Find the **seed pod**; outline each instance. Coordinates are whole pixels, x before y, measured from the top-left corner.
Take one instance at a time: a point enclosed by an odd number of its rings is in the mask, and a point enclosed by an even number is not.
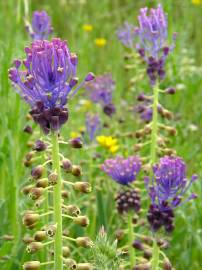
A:
[[[26,195],[30,193],[30,192],[33,187],[33,185],[28,185],[22,188],[22,192]]]
[[[64,237],[65,236],[69,236],[70,232],[68,229],[64,229],[63,232]]]
[[[80,137],[76,138],[74,138],[70,140],[69,141],[70,146],[73,148],[78,148],[76,149],[81,148],[82,148],[83,144],[83,143]]]
[[[163,268],[163,270],[172,270],[172,266],[170,262],[166,257],[163,262],[163,266],[162,264]]]
[[[64,190],[62,190],[62,196],[64,199],[69,197],[69,195],[68,191]]]
[[[141,241],[139,240],[135,240],[133,243],[133,247],[138,250],[144,250],[144,247]]]
[[[83,193],[87,193],[91,192],[92,189],[90,183],[86,182],[75,182],[73,186],[76,191],[79,191]]]
[[[25,133],[32,134],[33,132],[33,130],[31,126],[27,125],[28,126],[25,126],[23,130]]]
[[[28,211],[24,214],[23,219],[23,224],[28,227],[32,225],[37,223],[38,222],[40,217],[39,214],[32,211]]]
[[[152,251],[150,249],[146,249],[145,251],[144,249],[144,255],[143,253],[144,258],[148,259],[149,260],[152,256]]]
[[[40,199],[39,199],[35,201],[35,207],[40,208],[41,206],[44,202],[44,198]]]
[[[164,109],[162,113],[164,115],[162,116],[169,120],[172,120],[173,119],[173,115],[172,112],[169,111]]]
[[[23,266],[23,270],[40,270],[40,262],[38,261],[28,261],[30,262],[25,262]]]
[[[53,237],[55,235],[57,227],[55,226],[57,225],[50,225],[46,228],[45,232],[46,230],[46,235],[49,237]]]
[[[44,231],[37,231],[34,235],[34,237],[35,241],[39,242],[44,241],[47,237],[46,232]]]
[[[82,175],[82,171],[81,167],[77,165],[73,165],[72,168],[72,175],[77,176],[75,177],[80,177]]]
[[[89,263],[81,263],[77,264],[77,270],[93,270],[93,266]]]
[[[3,240],[8,241],[13,241],[14,240],[14,236],[12,235],[3,235],[2,239],[3,237]]]
[[[32,161],[24,160],[23,163],[25,167],[30,167],[32,163]]]
[[[62,248],[63,256],[65,258],[69,257],[70,255],[70,251],[69,247],[66,246]]]
[[[76,244],[81,247],[88,248],[93,246],[93,243],[89,237],[80,237],[76,238]]]
[[[27,147],[32,147],[34,143],[32,141],[28,141],[27,143]]]
[[[166,129],[166,131],[170,134],[168,135],[175,136],[177,135],[177,130],[175,128],[167,126]]]
[[[28,244],[35,241],[33,237],[29,236],[25,236],[23,239],[23,242],[26,244]]]
[[[48,179],[47,178],[43,178],[38,180],[37,179],[36,187],[46,188],[48,185]]]
[[[143,146],[141,143],[137,143],[139,144],[135,144],[134,147],[134,151],[137,152],[141,150]]]
[[[31,161],[31,160],[33,157],[35,153],[33,151],[29,151],[31,152],[27,153],[25,157],[27,161]]]
[[[72,164],[70,160],[68,159],[64,159],[62,162],[62,168],[63,168],[65,172],[69,173],[72,172]]]
[[[37,180],[38,179],[42,176],[44,170],[43,166],[39,165],[38,166],[32,169],[31,174],[33,178],[33,179]]]
[[[75,261],[72,259],[64,259],[64,261],[65,265],[69,268],[68,269],[74,270],[72,269],[77,269],[77,266],[76,261]]]
[[[150,263],[145,263],[147,264],[140,264],[134,267],[134,270],[151,270],[151,266]]]
[[[79,216],[80,214],[80,209],[75,205],[69,205],[64,208],[65,212],[68,212],[66,213],[72,216]]]
[[[40,198],[42,196],[43,192],[43,188],[33,187],[35,188],[32,188],[29,194],[29,195],[32,200],[36,200]]]
[[[40,242],[32,242],[27,246],[26,251],[29,253],[34,253],[40,250],[41,248],[42,250],[43,244]]]
[[[79,225],[83,227],[87,227],[89,224],[89,219],[85,216],[80,216],[76,217],[73,219],[74,223]]]
[[[122,229],[117,229],[119,230],[116,230],[115,234],[118,241],[119,239],[119,241],[123,239],[124,235],[124,231]]]
[[[58,174],[55,172],[51,172],[53,173],[49,174],[48,179],[49,185],[53,185],[57,184],[58,178]]]

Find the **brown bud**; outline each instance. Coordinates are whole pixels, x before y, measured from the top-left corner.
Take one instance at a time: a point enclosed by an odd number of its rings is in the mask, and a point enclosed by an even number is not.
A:
[[[74,138],[70,140],[69,139],[69,144],[70,144],[72,148],[82,148],[83,144],[82,140],[80,139],[82,138],[77,137],[79,138]]]
[[[32,200],[36,200],[40,198],[42,196],[43,192],[43,188],[33,187],[35,188],[32,188],[29,194],[29,195]]]
[[[144,129],[144,134],[146,135],[150,134],[152,130],[150,126],[145,126]]]
[[[30,244],[28,243],[34,242],[34,238],[30,236],[26,236],[23,238],[23,242],[26,244]]]
[[[77,176],[75,177],[80,177],[82,175],[82,171],[80,166],[76,165],[73,165],[72,168],[72,175]]]
[[[144,133],[142,130],[139,130],[135,132],[135,136],[137,139],[143,137]]]
[[[151,270],[151,266],[150,263],[146,263],[144,264],[140,264],[134,267],[134,270]]]
[[[148,249],[144,250],[144,255],[143,253],[144,258],[148,259],[149,260],[152,256],[152,251]]]
[[[77,270],[93,270],[93,266],[89,263],[81,263],[77,264]]]
[[[31,229],[33,225],[35,226],[37,222],[38,222],[40,217],[39,214],[32,211],[28,211],[24,214],[23,219],[23,224],[28,227],[32,226],[31,227]]]
[[[32,147],[34,143],[32,142],[34,141],[28,141],[27,144],[28,147]]]
[[[27,121],[32,120],[32,118],[31,114],[28,113],[26,116],[26,120],[29,120]]]
[[[177,134],[177,130],[175,128],[171,127],[168,127],[167,125],[166,130],[168,131],[169,135],[174,136],[178,135]]]
[[[66,246],[62,248],[63,256],[65,258],[69,257],[70,255],[70,251],[69,247]]]
[[[69,269],[74,270],[72,269],[77,269],[77,266],[76,261],[75,261],[72,259],[64,259],[64,263]]]
[[[58,174],[55,172],[51,172],[53,173],[49,174],[48,179],[49,185],[53,185],[57,184],[58,178]]]
[[[70,160],[68,159],[64,159],[62,162],[62,168],[63,168],[65,172],[69,173],[72,172],[72,164]]]
[[[169,120],[173,119],[173,115],[172,112],[169,111],[164,109],[163,112],[163,117],[164,117]]]
[[[70,232],[68,229],[64,229],[66,230],[63,230],[63,235],[65,236],[69,236]]]
[[[172,270],[172,266],[170,262],[166,257],[163,262],[163,266],[162,264],[163,268],[163,270]]]
[[[31,161],[31,160],[33,157],[35,153],[32,151],[30,151],[30,152],[26,154],[25,158],[27,161]]]
[[[73,219],[74,223],[79,225],[83,227],[87,227],[89,224],[89,219],[85,216],[80,216],[76,217]]]
[[[25,262],[23,266],[23,270],[40,270],[40,262],[38,261],[28,261],[30,262]]]
[[[33,132],[33,130],[31,126],[27,125],[28,126],[25,126],[23,130],[25,133],[32,134]]]
[[[40,250],[41,248],[42,250],[43,244],[40,242],[32,242],[27,246],[26,251],[29,253],[34,253]]]
[[[133,243],[133,247],[138,250],[144,250],[144,247],[141,241],[139,240],[135,240]]]
[[[80,237],[76,238],[76,244],[81,247],[88,248],[93,246],[93,243],[89,237]]]
[[[48,185],[48,179],[47,178],[43,178],[38,180],[37,179],[36,187],[46,188]]]
[[[55,235],[57,227],[55,226],[57,225],[49,225],[46,229],[46,235],[49,237],[53,237]]]
[[[80,209],[75,205],[67,205],[69,206],[65,206],[64,211],[68,214],[72,216],[76,216],[76,217],[80,215]]]
[[[167,148],[163,149],[163,150],[166,155],[172,155],[176,153],[177,152],[173,149],[169,148]]]
[[[87,193],[91,192],[92,189],[90,183],[86,182],[75,182],[73,186],[76,191],[79,191],[83,193]]]
[[[64,199],[69,197],[69,195],[68,191],[64,190],[62,190],[62,196]]]
[[[12,235],[3,235],[3,240],[8,241],[13,241],[14,240],[14,236]]]
[[[31,174],[33,178],[33,179],[37,180],[38,179],[42,176],[44,170],[43,166],[39,165],[38,166],[32,169]]]
[[[32,163],[32,161],[24,160],[23,163],[25,167],[30,167]]]
[[[39,199],[35,201],[35,207],[40,208],[41,206],[44,202],[44,198],[40,199]]]
[[[22,188],[22,192],[26,195],[30,193],[30,192],[33,187],[33,185],[28,185]]]
[[[46,232],[44,231],[37,231],[34,235],[34,237],[35,241],[39,242],[44,241],[47,237]]]
[[[119,230],[116,230],[115,234],[118,241],[119,239],[119,241],[123,239],[124,235],[124,231],[122,229],[117,229]]]

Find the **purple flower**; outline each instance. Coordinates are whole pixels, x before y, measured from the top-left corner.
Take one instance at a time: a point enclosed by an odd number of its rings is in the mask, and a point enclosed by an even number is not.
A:
[[[148,9],[147,7],[140,9],[140,13],[138,17],[139,27],[136,27],[135,32],[139,40],[136,46],[138,51],[140,55],[148,64],[147,73],[150,79],[151,85],[154,85],[158,77],[161,81],[165,75],[164,67],[166,58],[170,52],[174,49],[174,44],[170,45],[171,46],[167,45],[168,34],[167,31],[168,31],[167,18],[160,4],[156,9],[151,8],[148,15]],[[176,38],[176,32],[173,36],[173,42]]]
[[[94,81],[85,84],[85,86],[87,94],[94,103],[98,103],[102,106],[104,113],[110,116],[115,112],[115,107],[112,103],[112,94],[115,88],[115,83],[113,79],[112,78],[111,74],[106,74],[98,76],[93,80]]]
[[[120,41],[121,41],[123,45],[127,47],[132,49],[134,46],[134,40],[136,36],[135,30],[135,26],[132,25],[127,22],[125,22],[124,25],[117,30],[117,36]]]
[[[36,11],[33,13],[32,22],[32,26],[27,26],[27,29],[33,40],[42,40],[47,39],[50,34],[52,33],[53,29],[51,25],[51,21],[50,18],[46,12],[47,11]]]
[[[93,114],[88,113],[86,116],[86,128],[90,141],[93,141],[97,132],[101,127],[101,123],[100,118],[98,114],[93,115]]]
[[[128,158],[124,159],[123,157],[117,156],[116,158],[107,160],[101,165],[101,169],[106,173],[115,181],[120,184],[124,185],[128,185],[129,184],[135,180],[137,175],[140,171],[141,167],[141,163],[138,157],[134,156],[129,156]]]
[[[89,80],[89,73],[83,82],[72,91],[73,87],[77,84],[78,80],[76,76],[77,63],[78,61],[76,55],[70,52],[65,41],[63,41],[58,38],[54,38],[52,41],[38,40],[33,42],[30,47],[25,47],[26,59],[23,60],[24,70],[19,70],[22,65],[22,61],[18,60],[18,59],[14,61],[14,67],[9,70],[9,77],[13,84],[15,89],[21,96],[32,108],[31,113],[33,118],[41,127],[45,133],[49,133],[50,129],[56,130],[68,120],[68,113],[65,107],[68,95],[72,97],[85,82]]]

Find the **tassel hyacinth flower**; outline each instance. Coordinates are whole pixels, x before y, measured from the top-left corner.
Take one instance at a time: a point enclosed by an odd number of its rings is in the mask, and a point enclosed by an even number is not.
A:
[[[92,142],[94,140],[97,133],[101,128],[101,123],[100,118],[98,114],[92,114],[88,113],[86,116],[86,129],[88,136],[89,140]]]

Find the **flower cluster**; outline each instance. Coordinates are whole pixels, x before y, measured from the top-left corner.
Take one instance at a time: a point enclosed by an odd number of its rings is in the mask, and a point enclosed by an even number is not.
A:
[[[38,40],[33,42],[30,47],[25,47],[26,58],[23,63],[25,69],[20,71],[19,69],[23,62],[17,59],[13,62],[15,67],[9,70],[9,78],[13,83],[16,90],[32,108],[31,114],[36,123],[40,125],[45,134],[49,133],[50,129],[57,130],[68,120],[68,112],[66,106],[68,95],[73,96],[84,83],[93,79],[93,75],[89,73],[86,77],[83,83],[82,83],[72,92],[73,87],[77,84],[78,80],[76,76],[77,63],[78,61],[76,55],[70,52],[65,41],[63,41],[58,38],[54,38],[52,41]]]
[[[134,45],[134,41],[136,36],[135,30],[135,26],[132,25],[127,22],[125,22],[124,25],[117,30],[117,35],[118,39],[122,42],[123,45],[129,48],[133,49]]]
[[[186,165],[183,160],[179,157],[170,156],[166,156],[161,158],[158,164],[153,167],[153,175],[152,184],[149,188],[149,178],[146,178],[146,184],[152,201],[148,215],[148,219],[153,229],[155,230],[160,229],[161,225],[165,225],[167,231],[171,229],[166,227],[167,226],[166,221],[170,226],[171,219],[169,218],[173,217],[173,209],[182,203],[182,198],[193,182],[197,179],[197,175],[193,175],[189,181],[186,177]],[[187,201],[196,198],[196,194],[192,194],[185,200]],[[164,220],[160,219],[161,213],[165,213],[162,216]],[[167,216],[165,215],[167,212]],[[159,214],[156,213],[159,212]]]
[[[118,148],[119,150],[119,146],[117,141],[118,140],[112,137],[113,136],[108,136],[100,135],[101,136],[97,136],[96,139],[99,144],[108,150],[109,150],[109,152],[113,153],[117,152]]]
[[[36,11],[33,13],[32,22],[32,26],[28,25],[27,28],[28,31],[33,40],[42,40],[47,39],[50,34],[52,33],[53,29],[51,25],[51,21],[50,18],[46,12],[47,11]]]
[[[105,74],[103,75],[97,76],[93,82],[89,82],[85,84],[87,94],[92,101],[92,102],[97,103],[98,103],[102,106],[104,113],[110,116],[114,113],[115,113],[115,107],[112,102],[112,94],[115,88],[115,83],[113,79],[112,78],[111,74]]]
[[[113,180],[122,185],[128,185],[135,180],[137,175],[140,171],[141,167],[141,163],[138,157],[134,156],[129,156],[129,157],[125,159],[120,156],[115,157],[117,158],[105,160],[104,164],[101,165],[101,169],[110,176]]]
[[[88,113],[86,116],[86,129],[88,136],[91,142],[92,141],[93,141],[95,137],[96,134],[101,127],[101,123],[100,118],[98,114],[93,115],[93,114]]]

